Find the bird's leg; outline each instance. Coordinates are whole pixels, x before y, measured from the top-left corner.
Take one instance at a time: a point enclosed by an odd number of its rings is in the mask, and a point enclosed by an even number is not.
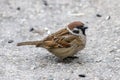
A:
[[[80,57],[74,56],[69,56],[66,58],[73,59],[78,59]]]
[[[57,62],[62,63],[68,63],[72,62],[72,60],[65,58],[63,59],[58,59]]]
[[[64,57],[63,61],[68,62],[70,62],[75,59],[76,59],[80,58],[76,56],[69,56],[65,58]]]

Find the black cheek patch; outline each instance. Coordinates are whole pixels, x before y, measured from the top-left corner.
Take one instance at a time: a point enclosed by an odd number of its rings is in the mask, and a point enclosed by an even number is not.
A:
[[[73,33],[79,34],[79,31],[77,30],[73,30]]]
[[[75,27],[78,29],[80,29],[80,26]]]
[[[83,27],[81,26],[76,26],[77,29],[81,29]]]
[[[85,32],[85,30],[82,30],[83,34],[86,35]]]

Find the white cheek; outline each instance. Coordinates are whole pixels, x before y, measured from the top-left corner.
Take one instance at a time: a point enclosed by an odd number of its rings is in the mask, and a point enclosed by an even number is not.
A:
[[[83,34],[81,30],[79,30],[79,33],[80,35]]]

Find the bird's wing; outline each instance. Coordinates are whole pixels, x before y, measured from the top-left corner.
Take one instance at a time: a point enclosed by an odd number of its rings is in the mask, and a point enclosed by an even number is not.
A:
[[[65,47],[63,48],[67,47],[66,48],[71,46],[70,42],[74,40],[76,37],[77,36],[75,36],[70,33],[69,32],[68,30],[64,29],[61,30],[57,32],[52,34],[46,38],[45,38],[43,42],[44,42],[44,47],[47,48],[62,48]],[[40,45],[39,44],[35,47],[39,47]]]

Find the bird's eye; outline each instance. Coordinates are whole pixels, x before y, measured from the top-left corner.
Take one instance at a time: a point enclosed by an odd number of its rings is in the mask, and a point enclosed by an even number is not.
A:
[[[79,30],[73,30],[73,33],[79,34]]]
[[[80,29],[80,26],[75,27],[78,29]]]
[[[82,26],[76,26],[77,29],[81,29]]]

